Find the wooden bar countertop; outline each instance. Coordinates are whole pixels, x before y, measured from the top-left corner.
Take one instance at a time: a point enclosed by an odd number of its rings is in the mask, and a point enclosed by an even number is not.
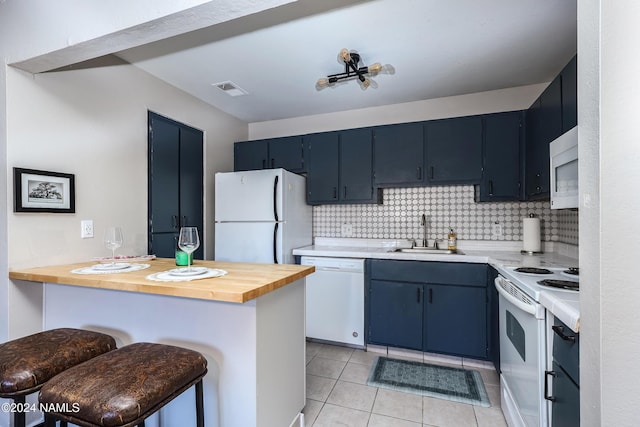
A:
[[[314,272],[316,267],[286,264],[267,264],[209,261],[195,260],[193,265],[225,270],[228,274],[220,277],[178,282],[160,282],[145,279],[148,275],[177,268],[174,259],[160,258],[136,263],[149,264],[150,268],[129,272],[102,274],[73,274],[72,270],[91,266],[98,263],[97,261],[63,265],[10,270],[9,277],[13,279],[125,291],[238,303],[243,303],[259,297],[289,284]]]

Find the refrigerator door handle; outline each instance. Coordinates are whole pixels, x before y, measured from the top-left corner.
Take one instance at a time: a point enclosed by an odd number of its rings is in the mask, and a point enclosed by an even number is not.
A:
[[[278,218],[277,205],[277,192],[279,176],[277,175],[276,175],[274,180],[273,197],[273,205],[274,219],[276,222],[280,220]],[[274,244],[275,246],[275,242],[274,240]]]
[[[277,236],[279,224],[277,221],[274,225],[273,242],[273,256],[274,264],[278,264],[277,253]]]

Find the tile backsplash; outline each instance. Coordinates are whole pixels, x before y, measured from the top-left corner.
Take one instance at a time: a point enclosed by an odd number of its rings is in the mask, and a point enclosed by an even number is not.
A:
[[[569,210],[550,210],[550,202],[474,202],[474,186],[440,186],[436,187],[396,188],[383,189],[383,205],[323,205],[313,207],[313,237],[336,237],[414,239],[419,242],[423,235],[423,228],[420,223],[422,213],[427,215],[427,229],[428,239],[446,239],[449,228],[453,228],[460,240],[494,240],[515,241],[522,240],[522,219],[532,213],[541,219],[541,237],[543,241],[555,241],[574,245],[578,245],[578,212]],[[351,236],[341,234],[343,224],[351,225],[352,231]],[[502,234],[497,233],[501,228]]]

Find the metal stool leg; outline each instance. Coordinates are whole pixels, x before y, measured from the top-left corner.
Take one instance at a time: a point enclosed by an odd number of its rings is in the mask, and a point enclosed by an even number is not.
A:
[[[203,385],[202,379],[195,384],[196,402],[196,407],[197,427],[204,427],[204,420],[203,397]]]
[[[26,413],[21,411],[15,411],[14,414],[14,427],[25,427],[26,423]],[[14,398],[14,402],[19,409],[24,409],[24,405],[27,397],[23,396],[19,396]]]

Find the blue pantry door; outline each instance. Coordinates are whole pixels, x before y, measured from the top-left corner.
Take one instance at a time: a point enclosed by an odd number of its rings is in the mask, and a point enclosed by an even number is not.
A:
[[[148,112],[149,131],[148,136],[148,253],[165,258],[174,258],[177,247],[177,238],[181,226],[196,226],[199,232],[201,244],[199,249],[194,254],[194,258],[203,259],[204,238],[203,227],[203,132],[154,113]]]

